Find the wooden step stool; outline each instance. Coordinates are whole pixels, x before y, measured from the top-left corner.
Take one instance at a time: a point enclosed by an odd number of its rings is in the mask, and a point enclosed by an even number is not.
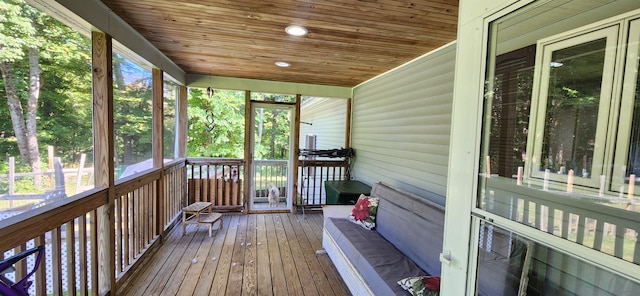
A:
[[[223,225],[223,221],[222,216],[220,213],[201,213],[200,216],[199,224],[207,224],[209,228],[209,237],[212,237],[212,228],[216,221],[220,220],[220,224],[218,228],[216,229],[222,229]]]
[[[223,223],[222,214],[218,213],[212,212],[212,203],[208,202],[197,202],[183,208],[182,223],[182,230],[184,235],[186,231],[186,224],[203,224],[209,226],[209,236],[212,237],[212,228],[216,221],[220,220],[220,225],[218,229],[220,229],[223,227]]]

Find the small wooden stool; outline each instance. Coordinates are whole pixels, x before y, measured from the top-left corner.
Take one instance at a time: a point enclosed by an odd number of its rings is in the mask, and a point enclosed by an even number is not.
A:
[[[216,221],[220,220],[220,224],[218,228],[216,229],[220,229],[223,227],[223,223],[222,214],[218,213],[204,213],[200,215],[200,220],[198,221],[202,224],[208,224],[209,230],[209,237],[213,236],[212,235],[212,228]]]
[[[186,224],[201,224],[208,225],[209,229],[209,236],[212,237],[212,227],[216,221],[220,220],[220,225],[219,229],[223,228],[223,223],[222,214],[212,212],[212,203],[208,202],[197,202],[183,208],[182,224],[183,236],[186,231]]]

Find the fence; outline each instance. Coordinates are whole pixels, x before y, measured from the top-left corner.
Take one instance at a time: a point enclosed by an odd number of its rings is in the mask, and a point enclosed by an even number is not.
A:
[[[242,177],[244,173],[244,160],[240,159],[228,159],[206,158],[193,159],[189,158],[187,161],[187,173],[186,173],[189,203],[204,201],[213,203],[214,209],[218,211],[239,211],[243,209],[244,201]]]
[[[92,176],[94,171],[92,167],[84,168],[86,155],[82,154],[78,168],[60,168],[59,172],[55,164],[61,164],[60,158],[54,157],[48,170],[40,173],[16,173],[15,158],[11,156],[8,160],[9,168],[8,174],[0,174],[0,180],[5,179],[7,186],[7,190],[5,194],[0,196],[0,211],[20,211],[46,198],[49,193],[54,190],[59,190],[68,195],[73,195],[85,190],[93,188],[93,180]],[[35,184],[34,188],[38,188],[42,192],[16,193],[16,185],[18,180],[23,179],[30,179],[30,183],[39,176],[45,177],[41,184]],[[0,213],[0,219],[6,218],[11,213]],[[65,184],[70,184],[73,186],[65,186]]]

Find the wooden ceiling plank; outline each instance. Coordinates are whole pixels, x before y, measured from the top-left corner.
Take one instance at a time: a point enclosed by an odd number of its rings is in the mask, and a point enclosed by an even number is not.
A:
[[[260,1],[244,0],[189,1],[185,0],[101,0],[188,73],[255,79],[342,86],[353,86],[456,39],[458,0],[419,0],[408,2],[392,0],[361,1],[355,0],[264,0]],[[310,30],[306,37],[292,37],[284,34],[284,27],[292,23],[304,25]],[[287,69],[276,68],[273,63],[277,60],[284,60],[293,64]]]

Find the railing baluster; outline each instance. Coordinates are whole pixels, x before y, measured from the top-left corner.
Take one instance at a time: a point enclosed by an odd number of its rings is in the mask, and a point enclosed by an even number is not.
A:
[[[53,286],[53,295],[59,296],[63,295],[62,269],[63,264],[61,250],[61,231],[60,227],[55,227],[51,232],[51,245],[52,253],[51,260],[53,268],[52,272]]]
[[[120,239],[124,237],[122,233],[123,223],[123,219],[122,202],[123,196],[119,196],[114,199],[114,205],[115,213],[114,217],[115,225],[115,247],[116,253],[115,260],[116,274],[118,274],[122,271],[124,259],[123,261],[122,239]]]
[[[596,221],[596,227],[594,231],[595,233],[594,244],[593,248],[597,250],[602,251],[603,236],[604,224],[601,218]]]
[[[149,241],[149,233],[151,229],[151,224],[155,223],[150,223],[149,219],[150,215],[149,208],[152,204],[151,200],[153,195],[153,197],[158,195],[155,193],[157,186],[150,186],[149,190],[151,194],[145,196],[142,201],[142,232],[141,238],[142,244],[141,244],[144,249]],[[156,183],[157,181],[152,182]]]
[[[585,231],[589,231],[586,228],[586,222],[587,224],[586,217],[582,216],[579,216],[578,218],[577,235],[576,242],[579,244],[584,244],[584,241]]]
[[[87,296],[89,291],[88,282],[88,267],[89,265],[87,253],[88,253],[87,242],[88,244],[87,235],[87,214],[79,216],[78,227],[78,243],[79,247],[78,254],[79,278],[79,292],[80,296]],[[117,237],[117,241],[122,241]]]
[[[564,210],[562,212],[562,218],[561,237],[565,238],[566,239],[568,238],[569,230],[569,223],[570,219],[569,215],[570,215],[568,211]]]
[[[67,286],[67,295],[77,295],[75,281],[76,277],[75,266],[76,262],[75,257],[75,219],[70,221],[65,224],[66,240],[65,244],[66,246],[66,256],[67,274],[66,278]]]
[[[47,268],[39,267],[35,274],[35,279],[34,283],[36,295],[41,296],[47,295],[46,291],[47,287]],[[44,234],[34,238],[34,246],[38,246],[46,244],[46,239]],[[47,251],[45,246],[44,251],[43,258],[46,258]],[[41,262],[44,266],[46,266],[46,262]]]
[[[614,252],[614,256],[619,258],[623,258],[624,240],[627,229],[623,227],[619,226],[615,226],[615,235]]]
[[[22,260],[14,264],[15,272],[14,270],[14,275],[16,279],[20,279],[27,275],[27,264],[26,260]],[[24,251],[27,249],[25,243],[23,243],[14,248],[14,255]]]

